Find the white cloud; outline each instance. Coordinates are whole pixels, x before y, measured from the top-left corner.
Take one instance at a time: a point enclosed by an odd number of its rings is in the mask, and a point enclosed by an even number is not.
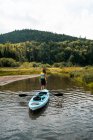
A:
[[[11,31],[17,29],[23,29],[25,28],[42,30],[46,31],[50,31],[63,34],[68,34],[68,35],[85,37],[86,36],[88,38],[93,39],[93,27],[92,29],[93,21],[93,0],[0,0],[0,33],[3,33]]]

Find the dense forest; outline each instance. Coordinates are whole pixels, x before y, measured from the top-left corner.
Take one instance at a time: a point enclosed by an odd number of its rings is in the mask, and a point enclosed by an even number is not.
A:
[[[32,40],[34,41],[29,40],[31,39],[30,33],[28,33],[29,35],[27,35],[27,31],[30,32],[28,31],[30,30],[26,30],[26,35],[24,31],[23,29],[24,35],[22,32],[22,38],[18,30],[18,34],[14,36],[11,35],[17,33],[17,31],[12,32],[12,33],[1,35],[2,36],[0,39],[1,42],[0,47],[0,66],[18,66],[24,62],[36,62],[46,64],[46,63],[51,65],[60,66],[73,66],[71,65],[80,66],[93,65],[93,41],[91,40],[75,38],[73,37],[62,35],[59,35],[47,32],[47,34],[45,31],[45,35],[43,34],[44,32],[38,31],[38,35],[35,36],[36,32],[36,30]],[[29,36],[29,38],[24,38],[27,36],[25,35]],[[6,41],[2,40],[1,38],[5,39]],[[45,36],[45,40],[44,40],[43,36]],[[20,42],[18,43],[13,43],[15,42]],[[9,39],[9,40],[6,39],[10,38]],[[58,35],[58,39],[57,37]],[[11,40],[11,44],[10,42]]]

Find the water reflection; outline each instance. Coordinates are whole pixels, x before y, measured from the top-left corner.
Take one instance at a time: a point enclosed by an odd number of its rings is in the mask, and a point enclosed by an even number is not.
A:
[[[1,91],[5,90],[16,91],[28,91],[41,89],[40,88],[39,78],[34,77],[34,78],[23,80],[18,81],[8,84],[4,86],[1,86],[0,89]],[[69,87],[69,88],[75,86],[75,83],[71,82],[71,81],[70,79],[66,77],[67,78],[63,78],[59,76],[54,75],[56,76],[49,76],[47,82],[48,80],[47,85],[47,89],[51,90],[52,89],[65,89]]]
[[[48,89],[52,90],[61,89],[65,89],[69,87],[73,87],[74,85],[74,84],[68,77],[56,76],[57,75],[53,76],[51,75],[48,79],[48,86],[47,84]]]
[[[20,106],[25,107],[27,106],[27,103],[23,101],[20,101],[19,104]]]
[[[40,88],[39,79],[35,77],[34,78],[28,79],[17,81],[14,82],[0,87],[0,90],[4,90],[17,91],[30,91],[35,89],[39,89]]]
[[[18,91],[14,93],[12,92],[0,92],[0,140],[11,140],[16,139],[25,140],[23,139],[32,140],[30,139],[37,140],[43,140],[47,139],[60,140],[92,140],[93,138],[93,95],[91,95],[89,91],[85,91],[84,87],[80,87],[75,84],[68,79],[63,78],[54,76],[54,77],[50,76],[48,79],[48,83],[47,87],[52,91],[49,102],[45,107],[41,109],[34,112],[28,109],[28,103],[31,98],[37,91],[37,89],[40,89],[39,80],[38,78],[31,79],[15,82],[1,87],[2,90],[5,90]],[[18,93],[23,94],[23,93],[28,95],[30,96],[20,97],[18,95]],[[63,93],[63,96],[55,96],[52,94],[58,94],[58,92]],[[19,91],[25,91],[23,92],[17,92]]]
[[[47,108],[48,108],[49,102],[42,108],[34,111],[33,111],[29,109],[29,117],[34,120],[35,120],[41,116],[43,116]]]

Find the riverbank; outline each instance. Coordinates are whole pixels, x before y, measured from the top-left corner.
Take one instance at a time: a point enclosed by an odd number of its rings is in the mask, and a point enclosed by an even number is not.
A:
[[[27,75],[36,74],[40,74],[41,69],[39,68],[33,68],[35,67],[29,68],[19,68],[21,67],[17,68],[8,68],[4,67],[6,68],[0,68],[0,76],[7,76],[11,75],[9,76],[14,75]]]
[[[61,67],[55,67],[47,68],[47,73],[48,75],[55,74],[53,75],[57,74],[57,75],[70,78],[70,80],[73,80],[79,84],[82,85],[86,86],[88,88],[93,91],[93,67],[91,66],[88,66],[84,67],[65,67],[59,68]],[[30,68],[0,68],[0,85],[4,85],[14,81],[30,78],[32,78],[34,74],[34,76],[35,76],[39,75],[42,69],[39,67],[32,67]]]
[[[91,66],[87,66],[85,67],[70,67],[56,68],[50,68],[50,73],[55,74],[56,74],[63,77],[67,77],[71,80],[75,82],[79,85],[81,86],[81,85],[85,87],[90,90],[91,90],[91,93],[93,93],[93,67]]]
[[[1,86],[12,82],[25,79],[30,78],[37,77],[40,73],[42,69],[39,67],[33,68],[35,67],[30,67],[32,68],[0,68],[0,84]],[[78,71],[82,68],[78,67],[73,67],[67,68],[63,67],[65,68],[47,68],[47,74],[58,74],[63,76],[67,76],[69,72],[76,71],[76,70]]]

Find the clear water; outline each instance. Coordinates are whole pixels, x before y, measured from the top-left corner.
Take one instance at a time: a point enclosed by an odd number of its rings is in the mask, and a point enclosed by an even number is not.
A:
[[[0,87],[0,136],[0,140],[53,140],[93,140],[93,95],[89,92],[91,91],[85,91],[84,87],[79,87],[67,79],[64,79],[60,77],[49,77],[48,82],[47,88],[50,89],[51,94],[50,95],[50,99],[47,105],[39,111],[33,112],[28,108],[28,103],[31,97],[40,89],[39,80],[38,78],[24,80],[12,83],[2,87]],[[54,96],[54,93],[58,93],[59,91],[64,94],[62,95],[64,96]],[[21,93],[23,93],[29,95],[24,97],[20,97],[17,95]]]

